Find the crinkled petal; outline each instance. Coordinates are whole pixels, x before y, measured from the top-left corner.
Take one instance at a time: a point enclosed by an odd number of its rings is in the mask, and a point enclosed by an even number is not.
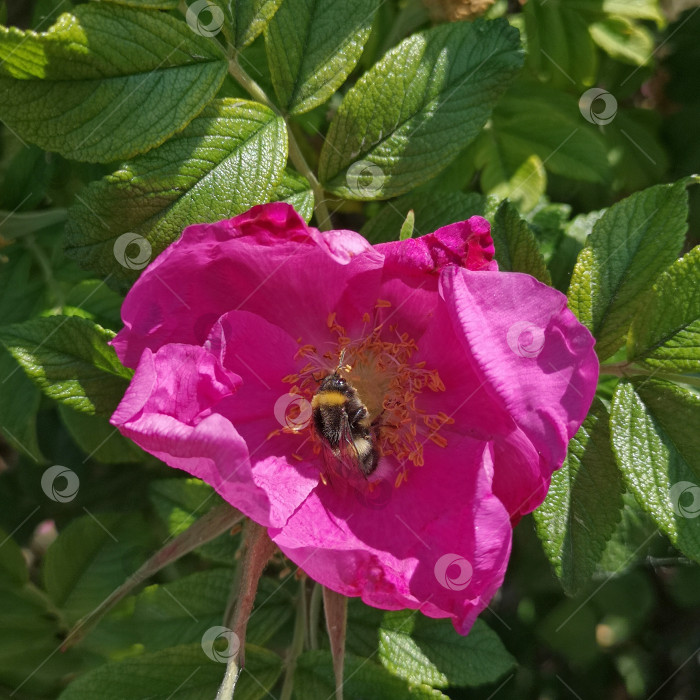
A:
[[[232,311],[222,316],[215,325],[205,346],[217,355],[223,367],[241,378],[236,394],[226,405],[226,414],[245,441],[250,452],[252,477],[255,483],[266,492],[269,501],[273,503],[292,494],[292,503],[297,504],[317,486],[322,465],[318,456],[314,454],[309,436],[311,417],[311,405],[305,398],[289,393],[290,385],[283,382],[283,378],[295,372],[300,362],[295,356],[299,345],[286,332],[257,315],[243,311]]]
[[[169,465],[183,470],[213,486],[223,498],[257,522],[269,527],[283,525],[317,482],[287,468],[286,461],[272,458],[252,460],[249,447],[232,422],[230,406],[235,404],[237,390],[241,385],[241,377],[223,369],[214,356],[202,348],[171,343],[154,353],[147,349],[144,353],[127,392],[111,420],[121,433]],[[274,478],[277,488],[264,488]]]
[[[527,275],[515,273],[472,272],[449,266],[441,274],[441,296],[445,299],[456,333],[481,380],[522,432],[495,441],[496,468],[493,491],[501,497],[511,513],[526,513],[535,508],[544,498],[552,471],[562,464],[569,439],[575,434],[586,415],[595,391],[598,371],[598,361],[593,349],[594,341],[587,329],[579,323],[567,308],[564,295]],[[539,479],[534,482],[522,474],[520,467],[532,461],[523,450],[528,451],[528,441],[539,456]],[[521,454],[514,460],[511,448],[515,448]]]
[[[497,270],[497,262],[493,259],[495,250],[488,221],[480,216],[472,216],[470,219],[443,227],[432,233],[415,238],[379,244],[375,247],[385,256],[385,273],[389,275],[415,275],[428,274],[436,278],[441,270],[448,265],[455,265],[475,271],[482,270]]]
[[[312,337],[325,322],[329,313],[341,304],[357,310],[366,308],[374,303],[380,283],[383,256],[358,234],[351,231],[320,232],[307,226],[290,205],[273,203],[254,207],[244,214],[221,222],[191,226],[145,270],[129,292],[122,307],[123,328],[112,342],[124,365],[135,367],[146,346],[154,351],[168,343],[176,342],[202,345],[215,321],[226,311],[241,309],[257,313],[297,336]]]
[[[407,482],[397,489],[390,483],[386,491],[378,484],[378,500],[369,493],[351,497],[327,486],[318,486],[282,530],[270,530],[271,536],[285,554],[317,581],[343,595],[360,596],[368,604],[385,609],[414,608],[431,617],[450,617],[459,633],[465,634],[502,582],[510,550],[512,532],[509,518],[502,503],[491,493],[492,463],[489,447],[483,442],[466,438],[448,452],[434,446],[429,466],[412,471]]]

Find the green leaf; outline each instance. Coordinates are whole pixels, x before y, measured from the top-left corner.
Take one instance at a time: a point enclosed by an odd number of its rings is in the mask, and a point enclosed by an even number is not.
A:
[[[225,664],[212,661],[204,652],[200,643],[180,646],[108,663],[92,670],[77,679],[60,695],[59,700],[93,700],[98,697],[102,700],[196,700],[215,697],[226,668]],[[236,700],[256,700],[265,696],[271,690],[280,674],[283,665],[278,654],[247,644],[245,672],[241,676],[236,687]]]
[[[700,373],[700,246],[697,246],[682,258],[674,263],[659,277],[648,298],[643,311],[634,318],[628,338],[627,351],[628,361],[672,372]]]
[[[510,178],[504,182],[500,182],[488,191],[499,199],[509,199],[516,204],[519,211],[528,212],[534,208],[546,192],[547,178],[543,161],[536,154],[532,154],[520,164]]]
[[[468,219],[473,215],[484,215],[485,207],[485,198],[477,193],[443,192],[438,193],[430,192],[411,193],[384,205],[378,214],[367,222],[362,229],[362,234],[373,243],[392,241],[396,239],[410,210],[414,211],[414,236],[424,235],[449,224]]]
[[[44,562],[43,575],[46,591],[55,604],[61,608],[69,621],[75,621],[98,605],[134,571],[145,558],[146,540],[148,533],[145,522],[139,516],[98,513],[90,513],[72,521],[48,549]]]
[[[115,172],[99,181],[90,184],[70,211],[66,231],[67,253],[83,265],[104,274],[112,273],[117,279],[130,279],[180,234],[186,225],[218,221],[246,211],[253,205],[270,201],[282,176],[287,157],[287,142],[284,121],[264,105],[243,100],[221,99],[212,103],[180,133],[158,148],[123,165]],[[138,254],[130,255],[127,246],[131,240],[139,246]]]
[[[518,32],[504,20],[485,21],[479,19],[472,23],[460,22],[441,25],[409,37],[392,49],[349,90],[332,122],[320,156],[319,175],[326,188],[343,197],[351,199],[385,199],[402,194],[435,176],[479,133],[497,101],[522,65]]]
[[[30,582],[26,563],[20,547],[5,533],[0,530],[0,630],[0,688],[7,686],[23,693],[15,697],[29,698],[50,696],[54,697],[60,685],[60,680],[78,661],[74,652],[56,655],[58,641],[65,633],[64,624],[59,620],[55,609],[45,595]]]
[[[637,19],[645,19],[654,21],[660,27],[664,25],[665,19],[661,10],[659,0],[603,0],[601,8],[603,12],[613,15],[619,15],[625,17]],[[598,6],[601,0],[585,0]]]
[[[491,231],[494,242],[499,269],[506,271],[521,272],[531,275],[546,284],[551,284],[551,279],[543,258],[538,248],[537,242],[527,222],[521,219],[515,207],[505,199],[500,205],[496,213]]]
[[[274,201],[283,201],[293,206],[302,218],[308,223],[313,215],[314,199],[313,191],[305,177],[289,168],[287,168],[282,172],[282,177],[275,191],[274,197]]]
[[[570,595],[574,595],[587,586],[621,517],[623,485],[610,444],[609,414],[603,403],[597,398],[584,423],[569,444],[566,460],[561,468],[554,472],[546,501],[533,513],[538,535],[564,589]]]
[[[10,588],[21,587],[29,581],[29,575],[26,562],[19,546],[10,535],[0,529],[0,588]]]
[[[65,305],[79,309],[88,314],[91,319],[105,327],[121,327],[121,308],[124,298],[108,286],[103,279],[84,279],[77,284],[68,291],[65,298]]]
[[[283,0],[234,0],[212,0],[222,11],[224,17],[210,17],[211,31],[215,31],[222,21],[224,34],[235,49],[240,50],[252,43],[263,31],[274,16]],[[207,9],[207,4],[199,3],[197,13],[201,12],[201,9]],[[190,6],[197,6],[196,2]]]
[[[281,107],[286,113],[297,114],[306,112],[323,103],[342,85],[359,60],[370,32],[379,0],[346,0],[340,3],[329,0],[285,0],[266,28],[265,43],[273,84]]]
[[[110,425],[106,417],[79,412],[63,404],[59,404],[58,409],[59,414],[68,432],[83,452],[90,458],[106,464],[133,463],[142,461],[145,455],[134,443],[121,435],[116,427]]]
[[[663,556],[668,552],[668,541],[661,534],[648,513],[642,510],[634,496],[628,490],[622,495],[623,507],[621,514],[621,518],[611,538],[607,543],[599,564],[599,570],[603,573],[612,573],[616,575],[654,555]]]
[[[141,9],[154,9],[172,10],[177,9],[179,0],[96,0],[100,2],[109,2],[121,5],[133,7]]]
[[[17,450],[27,455],[36,462],[43,462],[44,458],[39,447],[36,423],[36,416],[39,408],[41,397],[40,391],[28,377],[17,362],[7,351],[4,347],[0,347],[0,430],[10,444]]]
[[[373,658],[378,652],[378,631],[383,618],[383,611],[366,605],[358,598],[352,598],[348,600],[347,615],[346,649],[348,653],[358,656]]]
[[[42,311],[46,303],[44,285],[39,267],[29,251],[21,248],[16,244],[3,249],[4,261],[0,256],[0,325],[5,325],[23,320]],[[10,238],[12,233],[6,230],[19,217],[33,216],[31,214],[9,216],[2,229],[2,237]]]
[[[264,645],[283,628],[287,627],[289,635],[287,642],[291,643],[296,598],[298,594],[298,584],[294,575],[290,574],[282,581],[269,577],[262,577],[259,583],[254,608],[249,620],[246,638],[248,643],[259,645]]]
[[[466,638],[458,635],[448,621],[427,618],[410,611],[386,613],[379,631],[379,657],[383,665],[393,674],[413,684],[423,683],[432,687],[445,688],[449,686],[475,686],[494,682],[515,666],[515,659],[509,654],[496,634],[482,620],[477,620]]]
[[[533,0],[523,6],[528,47],[528,63],[543,82],[547,82],[555,87],[591,85],[595,81],[598,63],[595,46],[588,32],[588,23],[577,4],[563,0],[559,2],[547,2],[547,0]]]
[[[700,396],[670,383],[653,380],[638,382],[623,380],[618,384],[613,398],[611,428],[613,449],[628,486],[643,509],[649,513],[660,530],[665,533],[673,544],[690,558],[700,561],[700,522],[697,518],[700,514],[700,434],[688,427],[697,423],[700,413]]]
[[[633,192],[654,185],[665,178],[669,162],[665,146],[660,142],[661,119],[659,114],[647,109],[619,108],[612,123],[605,126],[604,132],[610,165],[613,176],[611,185],[614,191]]]
[[[185,531],[199,518],[213,508],[222,505],[223,501],[212,487],[198,479],[193,478],[187,479],[176,478],[172,479],[160,479],[152,482],[150,486],[150,499],[157,513],[165,523],[170,536],[174,537]],[[199,547],[194,551],[199,555],[211,561],[230,566],[234,558],[238,541],[227,532]]]
[[[403,241],[413,237],[415,222],[415,213],[413,209],[408,211],[405,220],[401,227],[399,234],[399,240]]]
[[[167,584],[149,586],[136,597],[133,618],[133,625],[139,641],[150,652],[178,645],[199,642],[207,629],[221,624],[232,585],[233,570],[229,569],[215,569],[210,571],[198,572]]]
[[[131,157],[158,145],[184,127],[216,94],[227,72],[227,62],[215,44],[195,34],[184,21],[161,12],[147,12],[105,3],[89,3],[75,7],[72,14],[64,13],[47,32],[38,34],[0,26],[0,117],[22,138],[72,159],[96,162],[106,162]]]
[[[386,670],[371,660],[359,658],[346,653],[343,689],[345,697],[355,699],[366,698],[374,700],[409,700],[415,698],[429,698],[434,700],[447,699],[440,691],[424,685],[412,686],[392,675]],[[295,671],[293,696],[294,700],[316,700],[335,697],[335,685],[331,654],[327,651],[307,651],[298,658]]]
[[[24,213],[13,213],[0,210],[0,215],[4,219],[2,234],[3,238],[10,239],[22,237],[62,223],[66,220],[67,210],[63,209],[46,209],[39,211],[28,211]]]
[[[54,171],[55,161],[42,150],[33,146],[21,148],[12,159],[7,166],[0,189],[0,210],[7,210],[7,216],[4,212],[0,218],[2,222],[2,234],[5,239],[11,237],[8,233],[9,224],[10,213],[21,212],[28,212],[37,207],[44,198]],[[45,215],[46,211],[40,214]]]
[[[597,339],[596,351],[601,360],[611,356],[623,343],[632,319],[647,303],[646,293],[662,271],[676,259],[681,249],[687,228],[686,221],[688,211],[686,185],[684,181],[669,185],[658,185],[634,194],[610,207],[595,224],[575,267],[568,296],[571,309]]]
[[[530,200],[535,196],[529,191],[542,176],[534,161],[530,174],[523,177],[529,159],[536,155],[548,171],[572,179],[602,183],[609,179],[609,164],[604,141],[599,134],[598,128],[582,119],[577,98],[531,80],[519,79],[507,92],[494,110],[491,126],[485,130],[477,143],[476,166],[482,169],[481,184],[485,192],[501,193],[506,188],[514,187],[509,197]]]
[[[597,22],[592,23],[589,27],[590,34],[597,45],[613,58],[622,61],[636,65],[642,65],[648,61],[654,50],[654,39],[652,35],[646,28],[620,16],[607,17]]]
[[[171,479],[159,479],[152,482],[150,486],[150,499],[157,513],[166,524],[170,536],[176,536],[188,529],[197,519],[214,507],[220,505],[223,501],[213,488],[199,479],[193,478],[173,478]]]
[[[0,340],[20,364],[28,376],[50,397],[66,404],[78,411],[110,416],[123,396],[132,372],[121,365],[114,351],[107,343],[115,334],[86,319],[75,316],[51,316],[30,320],[23,323],[0,328]]]

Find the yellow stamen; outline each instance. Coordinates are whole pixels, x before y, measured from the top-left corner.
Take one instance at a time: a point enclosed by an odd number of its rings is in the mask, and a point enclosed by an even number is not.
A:
[[[369,412],[371,421],[375,421],[380,455],[393,457],[398,466],[395,486],[406,483],[410,466],[424,466],[424,444],[430,441],[443,449],[449,442],[439,431],[445,426],[455,421],[443,412],[431,414],[421,407],[421,395],[424,391],[441,392],[445,390],[445,386],[437,370],[426,368],[426,361],[412,362],[412,356],[418,351],[418,344],[407,332],[400,332],[396,324],[389,327],[375,319],[375,329],[364,327],[360,339],[352,339],[338,320],[336,311],[327,316],[327,326],[334,339],[335,348],[319,354],[314,345],[301,345],[296,355],[297,360],[302,357],[308,361],[299,372],[284,379],[297,379],[290,391],[303,395],[316,407],[314,399],[320,380],[336,371],[344,375],[355,388]],[[320,442],[310,426],[314,453],[319,454],[321,450]],[[379,298],[374,306],[379,309],[392,307],[392,302]],[[372,323],[370,313],[364,313],[362,319],[366,326]]]

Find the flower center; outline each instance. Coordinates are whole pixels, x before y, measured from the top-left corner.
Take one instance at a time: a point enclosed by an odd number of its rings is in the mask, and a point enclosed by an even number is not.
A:
[[[378,300],[375,306],[375,321],[366,313],[363,318],[364,327],[359,339],[353,341],[337,321],[335,311],[328,315],[327,326],[334,339],[334,348],[321,355],[315,346],[301,344],[295,357],[307,360],[305,366],[296,374],[285,377],[283,381],[292,385],[289,393],[297,393],[311,400],[321,380],[336,371],[354,387],[369,413],[369,418],[376,427],[377,446],[381,457],[392,456],[398,465],[394,484],[397,488],[407,478],[410,465],[421,467],[424,463],[424,444],[429,440],[441,447],[447,446],[447,439],[440,433],[442,426],[455,422],[443,412],[432,414],[420,408],[419,397],[423,391],[441,392],[446,390],[437,370],[427,368],[425,363],[411,360],[418,349],[417,342],[406,333],[401,333],[396,324],[390,325],[385,321],[377,323],[378,310],[392,307],[390,301]],[[316,435],[315,450],[320,453],[321,444]]]

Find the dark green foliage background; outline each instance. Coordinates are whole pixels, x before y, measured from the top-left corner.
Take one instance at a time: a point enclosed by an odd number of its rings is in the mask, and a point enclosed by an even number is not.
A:
[[[384,613],[350,600],[345,698],[561,699],[588,698],[693,700],[700,686],[700,518],[681,517],[669,496],[676,482],[700,483],[700,191],[692,174],[700,172],[699,6],[669,0],[496,0],[482,21],[434,24],[419,0],[213,0],[201,26],[221,18],[211,36],[191,31],[176,0],[29,1],[1,2],[0,75],[0,699],[214,698],[225,667],[206,658],[199,643],[206,629],[221,625],[241,536],[223,535],[162,570],[145,588],[121,602],[81,643],[64,653],[58,649],[73,626],[154,552],[219,501],[207,485],[174,472],[117,434],[107,422],[131,378],[107,343],[120,326],[120,302],[141,268],[117,263],[112,247],[128,231],[148,241],[150,260],[191,223],[224,219],[266,201],[287,200],[314,225],[360,230],[372,243],[423,234],[478,213],[490,219],[501,270],[525,271],[568,294],[570,307],[594,334],[603,368],[598,395],[543,506],[517,526],[506,583],[466,639],[455,634],[450,624],[406,612]],[[266,570],[248,632],[246,664],[235,698],[279,697],[301,592],[310,596],[314,582],[300,583],[281,555]],[[322,700],[333,693],[332,662],[322,620],[295,667],[294,699]],[[57,503],[43,492],[40,479],[49,465],[66,465],[80,478],[79,498]],[[596,86],[616,97],[613,119],[594,124],[603,104],[579,107],[581,95]],[[36,528],[52,520],[60,536],[47,550]]]

